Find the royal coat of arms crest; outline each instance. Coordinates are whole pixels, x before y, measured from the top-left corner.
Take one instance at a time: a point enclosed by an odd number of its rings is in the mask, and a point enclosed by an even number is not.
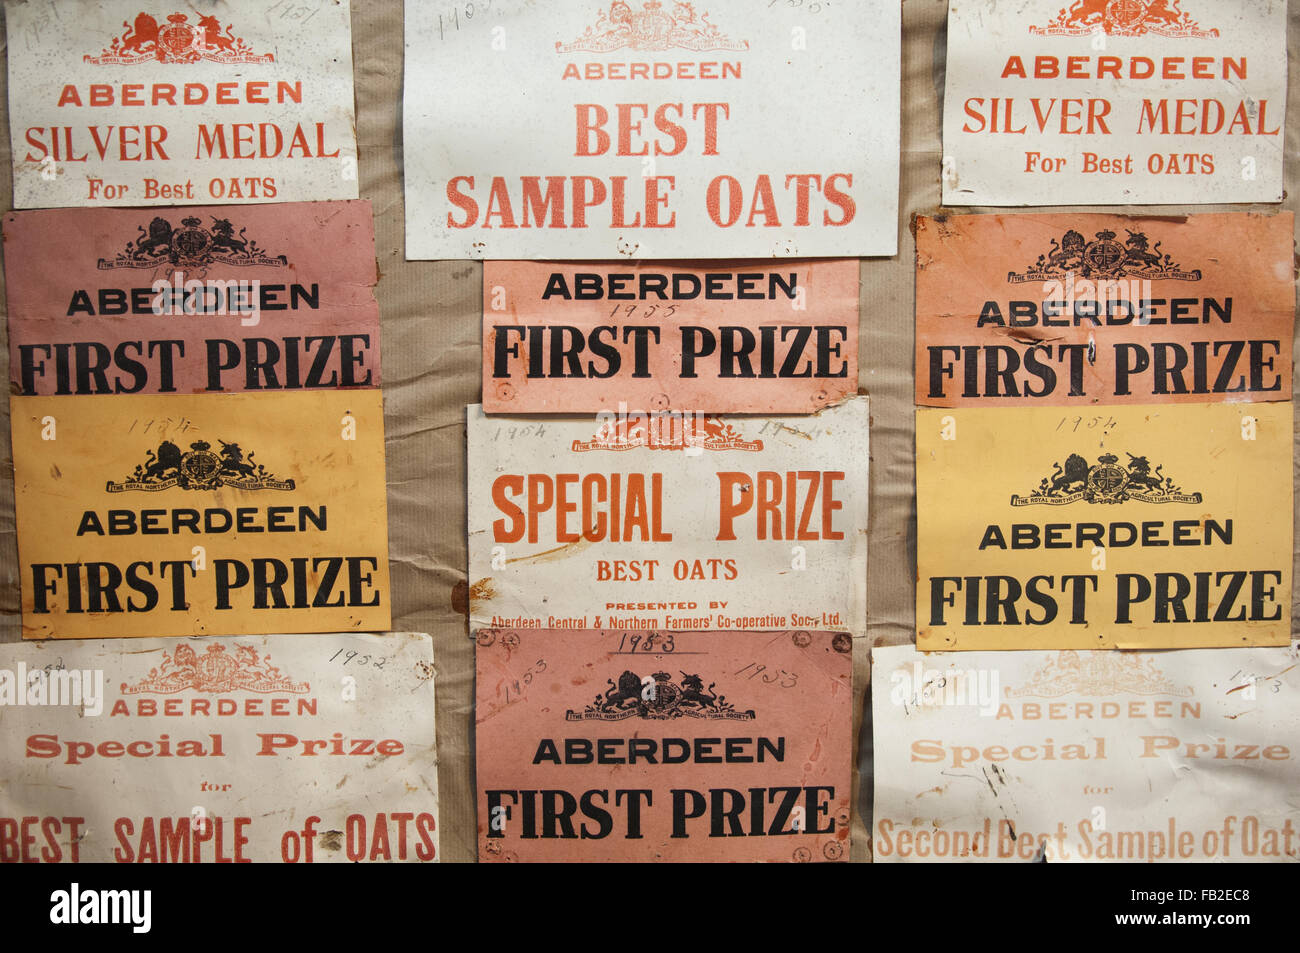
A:
[[[250,646],[236,644],[233,656],[222,643],[207,644],[201,657],[190,644],[181,642],[172,654],[165,652],[161,665],[150,670],[149,674],[133,684],[121,683],[122,694],[172,694],[187,690],[209,693],[225,693],[238,690],[259,693],[283,692],[300,694],[308,692],[310,687],[307,682],[295,682],[270,663],[270,656],[262,656]]]
[[[1009,272],[1007,281],[1014,284],[1038,281],[1057,281],[1073,275],[1091,279],[1117,279],[1129,277],[1148,280],[1200,281],[1202,276],[1200,269],[1185,270],[1167,253],[1161,254],[1161,241],[1156,241],[1153,248],[1145,232],[1126,229],[1129,237],[1121,245],[1115,232],[1107,229],[1096,232],[1093,240],[1089,241],[1077,230],[1069,229],[1059,241],[1052,239],[1051,250],[1043,254],[1023,273]]]
[[[216,263],[240,267],[257,266],[281,268],[289,266],[285,255],[273,256],[247,236],[245,227],[237,231],[230,220],[213,217],[211,228],[203,228],[201,218],[191,215],[183,218],[178,229],[162,216],[153,217],[147,228],[138,225],[139,237],[128,242],[114,258],[97,260],[99,270],[123,268],[138,269],[152,268],[162,264],[193,268]]]
[[[763,440],[747,440],[729,424],[714,416],[687,414],[627,414],[603,425],[590,441],[573,440],[571,452],[588,452],[600,450],[623,451],[639,448],[658,450],[683,450],[690,448],[712,451],[735,450],[757,452],[764,448]]]
[[[1100,32],[1118,36],[1138,36],[1150,34],[1173,38],[1212,38],[1220,36],[1217,29],[1204,29],[1179,7],[1181,0],[1075,0],[1068,9],[1061,9],[1055,19],[1043,26],[1030,26],[1029,33],[1036,35],[1089,35]]]
[[[257,64],[274,62],[274,53],[256,54],[243,38],[234,36],[230,24],[223,31],[216,16],[211,14],[199,15],[197,23],[190,23],[188,14],[172,13],[161,25],[153,15],[141,11],[131,23],[123,22],[124,32],[114,38],[99,56],[85,55],[84,62],[97,65],[134,65],[148,62],[173,63],[193,63],[203,61],[225,64]]]
[[[718,50],[741,51],[749,48],[749,41],[737,41],[722,33],[710,20],[708,12],[697,13],[691,2],[674,2],[671,14],[664,10],[661,2],[654,0],[642,3],[642,9],[634,12],[632,5],[622,0],[615,0],[607,11],[601,11],[594,26],[588,26],[582,35],[568,43],[556,42],[556,52],[608,52],[620,49],[660,52],[675,48],[699,52]]]
[[[710,683],[706,689],[700,674],[682,672],[680,681],[673,681],[669,673],[656,672],[647,680],[626,669],[617,680],[607,679],[609,689],[599,695],[581,711],[568,710],[565,718],[569,721],[601,720],[606,721],[619,721],[635,717],[654,720],[665,720],[685,717],[701,719],[750,720],[755,718],[754,709],[739,710],[720,693],[715,693],[716,683]]]
[[[156,452],[149,451],[145,463],[137,465],[131,477],[121,482],[107,481],[106,490],[113,493],[128,491],[156,492],[175,487],[187,490],[215,490],[224,486],[245,490],[294,490],[296,486],[294,479],[278,480],[260,464],[254,462],[252,450],[246,456],[239,444],[220,441],[222,447],[220,453],[214,452],[206,440],[192,442],[188,451],[183,451],[171,440],[163,440]]]
[[[1094,697],[1121,694],[1189,696],[1193,694],[1192,686],[1179,686],[1157,669],[1152,655],[1126,652],[1082,652],[1067,650],[1055,653],[1020,688],[1008,687],[1005,694],[1009,697],[1032,697],[1053,698],[1071,694]]]
[[[1202,493],[1186,493],[1170,478],[1163,476],[1161,464],[1153,469],[1147,457],[1128,454],[1130,461],[1127,466],[1120,465],[1117,455],[1107,453],[1099,456],[1096,464],[1090,464],[1081,454],[1070,454],[1063,467],[1059,462],[1054,464],[1054,472],[1041,480],[1039,487],[1026,496],[1014,494],[1010,497],[1011,506],[1044,505],[1065,505],[1083,500],[1090,503],[1116,504],[1131,500],[1152,503],[1202,503]]]

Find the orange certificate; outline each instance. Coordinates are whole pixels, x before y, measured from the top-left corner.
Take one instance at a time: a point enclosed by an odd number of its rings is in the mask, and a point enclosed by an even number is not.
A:
[[[385,630],[390,624],[382,400],[378,390],[184,396],[11,397],[23,634],[28,639]]]
[[[917,645],[922,651],[1031,648],[1193,648],[1287,644],[1290,635],[1292,559],[1291,403],[1111,407],[1078,414],[1061,408],[920,409],[916,415],[918,540]]]
[[[938,215],[916,219],[916,404],[928,406],[1074,406],[1291,400],[1294,294],[1292,215],[1226,214],[1139,218],[1100,214],[1060,213],[1040,215]]]

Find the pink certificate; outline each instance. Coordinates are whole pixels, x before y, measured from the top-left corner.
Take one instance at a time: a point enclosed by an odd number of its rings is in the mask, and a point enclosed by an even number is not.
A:
[[[11,385],[13,392],[27,395],[208,393],[379,387],[380,353],[373,218],[368,200],[267,205],[132,209],[64,209],[14,212],[4,218],[5,275],[8,290]]]
[[[484,629],[476,634],[476,715],[479,859],[483,861],[836,861],[848,859],[851,770],[851,635],[802,629],[759,632],[624,630]]]
[[[587,413],[601,411],[700,411],[710,413],[813,413],[857,392],[858,265],[853,259],[749,263],[581,263],[487,261],[484,269],[483,402],[486,413]]]

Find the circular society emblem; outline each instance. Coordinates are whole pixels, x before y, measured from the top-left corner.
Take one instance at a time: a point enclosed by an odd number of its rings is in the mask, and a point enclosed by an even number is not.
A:
[[[212,237],[208,232],[200,227],[200,219],[190,217],[182,221],[182,228],[177,230],[172,237],[171,242],[174,253],[177,259],[183,261],[198,261],[212,244]]]
[[[168,17],[169,24],[161,27],[158,32],[157,44],[174,55],[181,55],[195,46],[196,31],[194,27],[186,22],[185,15],[174,14]]]
[[[1129,480],[1129,472],[1123,467],[1118,465],[1118,458],[1110,454],[1105,454],[1099,458],[1099,463],[1089,469],[1086,481],[1089,488],[1093,490],[1098,501],[1103,501],[1119,497]]]
[[[643,696],[646,706],[651,714],[666,714],[681,705],[682,689],[666,678],[660,678],[658,673],[655,677],[654,691]]]
[[[1110,0],[1106,8],[1106,18],[1115,25],[1123,29],[1131,29],[1139,25],[1146,17],[1148,3],[1143,0]]]
[[[195,449],[183,455],[179,468],[180,472],[187,478],[191,485],[198,486],[207,486],[216,481],[220,474],[221,468],[221,462],[217,455],[209,450],[203,449]]]
[[[1119,272],[1123,267],[1126,260],[1126,253],[1124,247],[1112,238],[1103,237],[1089,243],[1083,253],[1084,262],[1095,272],[1103,274],[1111,274]]]

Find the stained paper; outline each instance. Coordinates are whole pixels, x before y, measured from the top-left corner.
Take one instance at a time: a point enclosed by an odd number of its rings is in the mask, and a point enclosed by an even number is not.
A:
[[[1293,215],[1218,214],[1169,219],[1073,213],[1045,215],[966,215],[917,217],[916,403],[931,406],[1069,406],[1083,408],[1127,404],[1268,401],[1292,399],[1292,329],[1294,318]]]
[[[944,204],[961,206],[1191,204],[1282,201],[1287,80],[1285,0],[1260,0],[1246,4],[1220,0],[1039,0],[1013,4],[984,0],[949,0],[942,170]]]
[[[787,266],[729,264],[706,268],[678,264],[621,266],[489,261],[484,267],[483,395],[487,413],[590,412],[619,405],[642,411],[693,410],[712,412],[814,412],[857,392],[857,262],[845,260],[791,263]]]
[[[61,0],[40,0],[6,7],[14,194],[14,207],[199,205],[349,199],[358,197],[350,13],[348,0],[262,3],[254,0],[227,0],[219,6],[149,5],[139,0],[105,0],[91,4]]]
[[[1292,796],[1300,777],[1296,767],[1297,659],[1295,647],[1163,652],[1024,651],[920,654],[907,645],[873,649],[872,690],[874,780],[873,857],[876,862],[1152,863],[1292,861],[1300,847],[1300,814]]]
[[[605,414],[589,418],[487,418],[478,405],[468,408],[469,454],[468,522],[470,618],[475,628],[676,630],[816,628],[858,635],[864,634],[869,412],[867,398],[853,398],[816,415],[801,417]]]
[[[11,408],[24,639],[51,639],[388,629],[390,617],[382,400],[378,390],[352,392],[92,397],[12,397]]]
[[[543,5],[505,0],[450,7],[410,0],[405,4],[404,161],[407,259],[633,259],[831,257],[895,254],[897,243],[900,76],[900,6],[887,0],[851,4],[755,5],[738,0],[681,3],[561,0]],[[524,148],[503,147],[502,130]]]
[[[488,629],[476,634],[476,720],[479,860],[484,861],[734,861],[819,862],[848,860],[851,768],[851,640],[846,634],[804,630],[759,633],[724,631],[661,633]]]
[[[369,201],[132,210],[100,209],[27,211],[9,214],[4,224],[11,383],[19,394],[196,393],[375,387],[381,383],[379,317],[372,289],[376,279],[373,220]]]
[[[1292,405],[1288,403],[1118,406],[1081,411],[1069,408],[927,409],[917,410],[917,647],[923,650],[1135,648],[1190,648],[1286,644],[1290,634],[1292,545]]]
[[[128,653],[107,641],[0,646],[0,764],[7,782],[0,789],[0,862],[80,863],[425,862],[438,860],[439,826],[432,641],[427,634],[342,634],[312,636],[256,635],[232,638],[136,641]]]

